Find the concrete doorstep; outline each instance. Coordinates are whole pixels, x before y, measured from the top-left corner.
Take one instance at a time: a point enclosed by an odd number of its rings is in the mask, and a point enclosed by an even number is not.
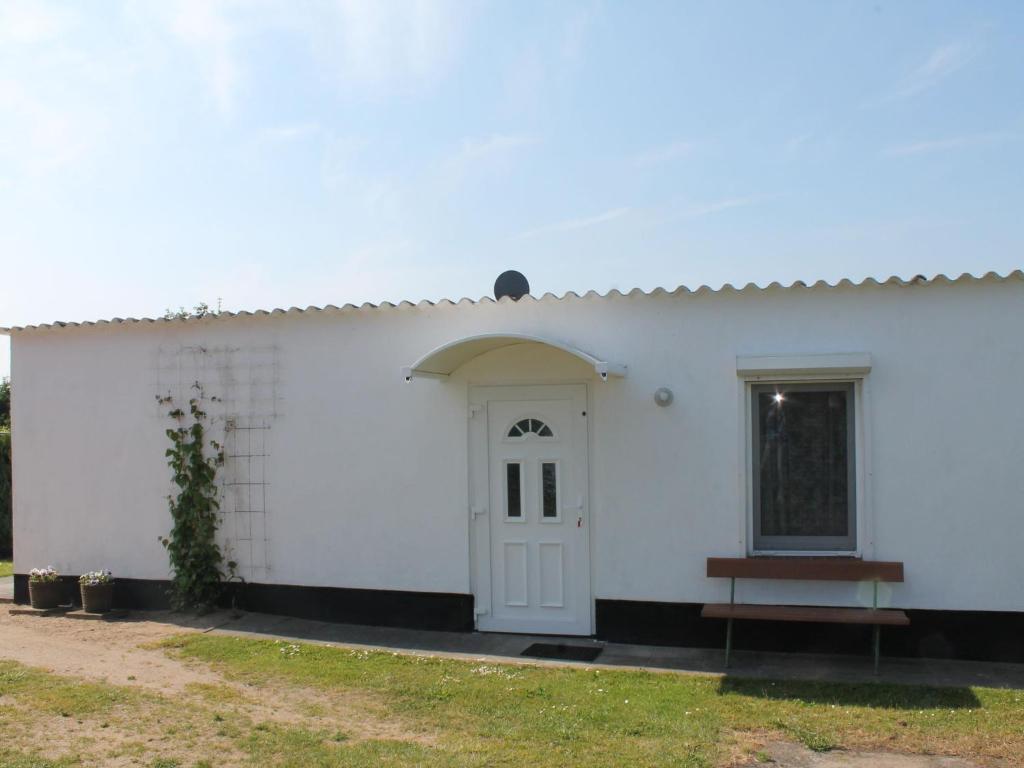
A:
[[[65,605],[49,609],[34,608],[30,606],[23,606],[9,609],[10,615],[19,616],[35,616],[39,617],[60,616],[73,619],[99,621],[113,621],[122,620],[130,616],[130,611],[121,609],[98,613],[85,612],[82,608],[70,605]]]
[[[39,617],[58,616],[62,616],[74,609],[71,605],[45,609],[28,606],[21,606],[10,609],[9,614],[15,616],[35,616]]]

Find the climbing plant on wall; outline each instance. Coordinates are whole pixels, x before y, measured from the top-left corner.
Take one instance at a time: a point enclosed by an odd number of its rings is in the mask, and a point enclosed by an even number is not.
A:
[[[157,396],[158,403],[169,406],[168,416],[175,421],[175,426],[165,431],[171,445],[165,452],[177,492],[167,496],[173,524],[169,535],[160,539],[168,552],[172,573],[172,604],[179,609],[210,610],[215,604],[222,590],[224,558],[215,538],[219,522],[219,504],[216,480],[218,469],[224,465],[224,450],[220,443],[207,437],[207,414],[203,409],[204,395],[201,383],[195,382],[187,411],[176,405],[172,396]]]

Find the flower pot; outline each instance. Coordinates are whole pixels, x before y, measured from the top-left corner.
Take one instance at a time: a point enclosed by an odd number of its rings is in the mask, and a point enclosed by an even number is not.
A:
[[[50,609],[57,608],[63,601],[63,586],[59,581],[51,582],[29,581],[29,592],[31,607],[38,609]]]
[[[105,583],[92,585],[80,584],[80,588],[83,610],[87,613],[103,613],[108,612],[112,609],[113,583]]]

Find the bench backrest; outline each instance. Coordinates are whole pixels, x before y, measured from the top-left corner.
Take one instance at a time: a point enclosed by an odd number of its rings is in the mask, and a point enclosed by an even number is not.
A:
[[[866,561],[855,558],[831,557],[753,557],[749,558],[707,558],[707,577],[761,579],[775,579],[841,581],[869,581],[904,582],[903,562]]]

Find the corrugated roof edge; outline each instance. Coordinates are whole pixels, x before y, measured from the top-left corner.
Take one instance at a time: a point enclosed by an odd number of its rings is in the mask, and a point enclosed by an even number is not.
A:
[[[763,286],[750,282],[739,288],[727,282],[717,289],[703,284],[694,290],[682,285],[670,291],[660,286],[649,291],[634,288],[625,293],[615,288],[603,294],[593,290],[580,294],[571,290],[559,296],[549,292],[539,297],[527,296],[522,299],[534,301],[559,301],[571,298],[579,299],[669,295],[695,295],[731,292],[760,292],[771,290],[858,288],[872,286],[893,286],[902,287],[940,283],[951,284],[966,282],[1024,280],[1024,271],[1017,269],[1004,275],[991,271],[979,276],[965,272],[953,279],[941,273],[929,278],[921,274],[907,280],[895,275],[883,280],[870,277],[856,283],[846,278],[833,283],[822,280],[809,284],[800,280],[787,285],[776,282]],[[58,321],[51,323],[20,326],[0,327],[0,334],[5,335],[16,332],[62,328],[148,323],[183,323],[246,317],[261,317],[285,314],[301,314],[309,312],[378,310],[508,302],[513,301],[507,297],[497,300],[486,296],[476,300],[464,297],[455,301],[446,298],[435,301],[424,300],[414,303],[405,299],[396,304],[390,302],[336,305],[281,308],[262,310],[230,312],[225,311],[202,318],[171,319],[161,318],[115,318],[93,321],[71,322]]]

